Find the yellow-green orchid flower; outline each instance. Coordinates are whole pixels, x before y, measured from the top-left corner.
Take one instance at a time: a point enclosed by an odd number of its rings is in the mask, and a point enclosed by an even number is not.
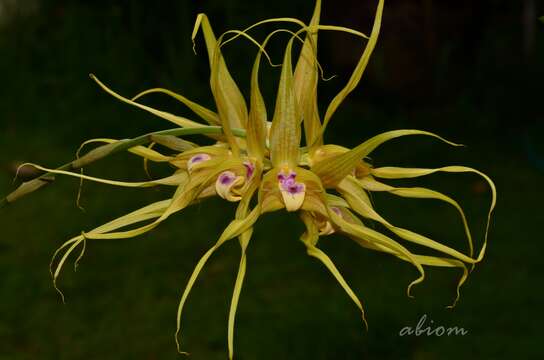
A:
[[[431,136],[450,145],[459,146],[432,133],[416,130],[398,130],[380,134],[351,149],[325,142],[324,132],[336,110],[361,79],[377,41],[380,30],[384,1],[379,0],[373,27],[369,36],[348,28],[320,24],[321,1],[317,0],[312,18],[308,24],[293,18],[279,18],[262,21],[244,30],[231,30],[216,38],[207,17],[203,14],[198,15],[193,34],[193,40],[201,28],[205,39],[211,72],[210,85],[217,111],[210,110],[183,96],[161,88],[147,90],[130,99],[115,93],[95,77],[91,76],[103,89],[118,99],[177,125],[179,129],[151,134],[131,140],[96,139],[89,141],[106,144],[58,170],[33,165],[51,175],[61,174],[114,185],[132,187],[171,186],[175,188],[171,198],[156,202],[68,240],[54,254],[51,267],[55,283],[69,255],[81,245],[83,250],[76,263],[83,254],[87,239],[117,239],[135,237],[153,229],[172,214],[205,198],[217,195],[226,200],[238,203],[234,220],[228,225],[212,248],[205,253],[197,264],[182,295],[178,309],[176,339],[179,348],[182,309],[200,272],[214,251],[230,239],[238,238],[241,248],[241,258],[231,303],[228,325],[228,342],[229,358],[233,359],[235,314],[246,271],[246,254],[255,222],[265,213],[284,209],[289,212],[298,212],[307,230],[301,237],[309,255],[322,262],[361,311],[362,318],[366,325],[362,304],[329,257],[317,247],[319,238],[337,232],[348,236],[365,248],[393,255],[415,266],[420,275],[408,287],[408,296],[412,286],[424,280],[426,267],[455,267],[464,271],[458,283],[456,303],[460,288],[468,276],[467,264],[471,267],[482,260],[485,254],[490,218],[495,205],[496,191],[491,179],[479,171],[463,166],[447,166],[434,169],[389,167],[373,168],[364,159],[375,149],[391,139],[411,135]],[[468,244],[467,253],[454,249],[428,237],[392,224],[375,210],[369,196],[370,192],[387,192],[401,197],[434,199],[446,202],[456,208],[463,222]],[[479,252],[475,255],[472,235],[462,209],[455,200],[437,191],[418,187],[393,187],[378,180],[422,177],[437,172],[455,173],[470,172],[483,177],[491,187],[491,200],[486,231]],[[317,60],[317,37],[319,31],[341,31],[368,41],[361,57],[347,83],[332,100],[321,118],[317,104],[317,87],[320,77],[320,66]],[[170,163],[176,170],[166,178],[141,182],[123,182],[92,177],[71,171],[120,150],[126,150],[148,161]],[[271,61],[265,48],[270,38],[281,34],[289,36],[284,53],[272,122],[268,121],[267,109],[259,88],[259,71],[263,54]],[[258,47],[251,75],[249,106],[229,72],[221,48],[237,38],[249,40]],[[151,93],[162,93],[177,99],[189,108],[208,125],[144,105],[136,100]],[[274,31],[260,43],[249,34],[254,27],[277,22],[292,23],[299,28],[295,31],[282,29]],[[44,185],[45,177],[23,186],[4,200],[5,204]],[[216,140],[214,145],[200,146],[176,137],[187,134],[202,134]],[[366,226],[362,218],[377,222],[396,235],[396,239]],[[411,242],[434,251],[435,255],[422,255],[408,248]],[[175,151],[175,155],[165,155],[144,144],[160,144]],[[303,45],[293,70],[292,45],[300,40]],[[300,145],[304,134],[305,146]]]

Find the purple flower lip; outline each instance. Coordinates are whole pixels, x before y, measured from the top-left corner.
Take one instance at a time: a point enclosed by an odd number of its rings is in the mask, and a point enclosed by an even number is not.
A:
[[[205,153],[201,153],[193,156],[188,160],[188,165],[191,166],[201,162],[206,161],[211,159],[211,156]]]
[[[304,191],[304,187],[303,185],[299,183],[297,183],[287,186],[286,191],[292,195],[300,193]]]
[[[252,163],[248,161],[246,161],[242,164],[245,166],[246,170],[246,178],[249,179],[253,176],[255,169],[255,165]]]
[[[306,187],[304,183],[298,182],[296,180],[297,173],[293,171],[280,171],[277,176],[278,182],[278,186],[281,193],[286,210],[291,212],[299,210],[302,206],[304,202],[306,190]]]
[[[282,172],[278,173],[277,177],[280,182],[281,183],[282,183],[287,180],[294,180],[296,177],[296,172],[292,171],[291,171],[287,174],[284,172]]]
[[[337,207],[331,207],[331,210],[338,215],[341,216],[342,214],[341,210]]]
[[[287,174],[283,172],[278,173],[277,177],[279,181],[282,190],[292,195],[298,194],[304,192],[305,188],[303,184],[295,181],[296,176],[296,172],[291,171]]]
[[[226,173],[222,173],[219,178],[219,182],[223,185],[227,185],[231,184],[234,180],[235,179],[235,175],[230,173],[228,173],[224,172]]]

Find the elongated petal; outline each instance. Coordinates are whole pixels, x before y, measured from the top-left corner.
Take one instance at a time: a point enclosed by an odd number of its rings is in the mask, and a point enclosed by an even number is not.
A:
[[[85,175],[68,171],[61,170],[51,169],[34,164],[28,163],[21,166],[31,166],[39,170],[55,174],[65,175],[101,183],[105,184],[118,186],[125,187],[151,187],[161,185],[172,185],[177,186],[180,184],[185,182],[187,178],[187,174],[184,172],[178,172],[173,175],[161,179],[139,182],[127,182],[104,179]]]
[[[149,205],[111,221],[88,232],[89,233],[104,233],[144,221],[159,217],[169,205],[172,200],[166,199]],[[64,301],[64,296],[57,286],[57,280],[63,267],[63,266],[70,255],[77,247],[85,241],[85,235],[79,235],[67,241],[55,251],[50,263],[50,269],[53,280],[53,284],[55,288],[59,293]],[[53,268],[56,259],[63,250],[65,250],[65,252],[56,264],[54,270]]]
[[[132,101],[135,101],[141,97],[149,94],[156,93],[163,93],[169,96],[174,98],[182,103],[188,107],[197,115],[207,122],[212,125],[219,125],[220,121],[217,114],[214,112],[197,103],[192,101],[181,95],[167,89],[161,88],[153,88],[144,91],[138,94],[132,98]]]
[[[308,255],[317,259],[323,263],[348,295],[361,311],[362,319],[366,327],[368,327],[363,307],[360,301],[351,288],[347,283],[330,258],[321,250],[314,245],[317,243],[318,233],[317,229],[311,215],[306,212],[302,212],[301,217],[306,226],[306,231],[301,238],[301,240],[306,246]]]
[[[362,216],[378,222],[380,223],[397,235],[406,240],[432,249],[438,251],[465,262],[473,264],[476,260],[458,251],[417,233],[413,232],[409,230],[394,226],[387,221],[373,209],[366,205],[365,201],[361,200],[357,195],[358,193],[363,192],[356,180],[347,178],[341,182],[338,188],[342,195],[350,205],[349,206]]]
[[[474,173],[484,178],[489,185],[491,190],[491,202],[488,214],[484,240],[480,251],[477,258],[477,263],[483,259],[487,245],[488,234],[491,220],[491,216],[496,204],[496,188],[492,180],[485,174],[473,168],[461,166],[447,166],[444,167],[432,169],[416,168],[385,167],[381,168],[371,169],[371,174],[377,177],[391,179],[413,178],[432,174],[437,172],[460,173]]]
[[[145,105],[136,102],[122,96],[116,93],[105,85],[94,75],[90,74],[91,79],[92,79],[104,90],[108,93],[121,101],[131,105],[139,108],[182,127],[200,127],[203,125],[183,117],[174,115],[170,113],[155,109]]]
[[[317,31],[313,32],[309,31],[307,34],[295,68],[294,77],[294,88],[299,108],[302,113],[305,133],[306,143],[314,147],[322,145],[322,137],[318,138],[321,133],[321,126],[317,106],[317,91],[318,77],[317,54],[317,45],[318,35]],[[315,6],[313,15],[309,25],[314,26],[319,25],[321,10],[321,1],[317,0]]]
[[[290,168],[296,167],[299,157],[299,151],[301,134],[300,123],[300,114],[294,89],[291,53],[293,37],[287,45],[285,52],[284,57],[276,101],[275,110],[270,131],[270,146],[271,160],[274,166],[278,167],[287,166]]]
[[[241,257],[232,297],[230,306],[229,310],[228,331],[228,337],[229,359],[232,360],[234,356],[234,329],[236,312],[246,272],[247,262],[246,254],[246,250],[252,235],[252,230],[249,230],[240,235],[241,253]]]
[[[258,53],[254,62],[251,75],[250,108],[247,130],[247,145],[249,155],[256,158],[260,162],[262,162],[264,157],[266,144],[267,132],[267,112],[264,100],[259,87],[259,71],[262,53],[262,49],[259,49]],[[262,45],[263,49],[273,34],[270,34],[265,40]]]
[[[168,162],[174,159],[173,157],[164,155],[150,148],[143,146],[139,145],[128,149],[127,151],[131,153],[141,157],[147,160],[158,162]],[[78,151],[78,159],[79,157],[79,153],[82,149],[85,146],[92,143],[118,144],[124,140],[120,140],[105,138],[97,138],[95,139],[87,140],[81,145]]]
[[[125,231],[115,232],[111,232],[103,234],[85,234],[88,239],[118,239],[135,237],[143,234],[157,227],[161,222],[165,220],[171,215],[183,209],[189,205],[211,184],[212,184],[221,172],[239,165],[239,161],[231,160],[223,160],[213,167],[213,171],[203,171],[192,174],[187,183],[179,185],[167,209],[153,222],[141,227]]]
[[[333,98],[326,111],[322,131],[325,131],[328,122],[339,106],[353,89],[358,85],[369,61],[371,55],[376,45],[381,26],[382,14],[383,12],[384,0],[379,0],[376,12],[374,23],[370,37],[363,53],[346,86]]]
[[[234,288],[229,311],[228,330],[228,337],[229,359],[232,360],[234,355],[234,330],[236,311],[245,276],[247,264],[246,255],[246,251],[253,232],[251,227],[239,236],[239,240],[241,248],[241,257],[238,271]],[[259,185],[257,180],[251,180],[251,182],[245,197],[240,202],[236,212],[236,218],[241,220],[247,217],[248,213],[248,208],[252,197]],[[256,169],[258,177],[260,175],[260,169]]]
[[[473,254],[473,247],[472,236],[464,212],[459,204],[454,200],[448,196],[436,191],[424,188],[418,187],[406,188],[408,187],[393,187],[377,181],[371,177],[367,176],[359,181],[363,188],[369,191],[378,192],[385,191],[401,197],[414,198],[435,199],[446,202],[456,208],[461,217],[467,238],[469,247],[469,253],[471,257]]]
[[[238,87],[229,72],[214,34],[206,14],[198,14],[192,36],[193,42],[199,28],[202,28],[207,49],[211,72],[210,79],[211,90],[214,96],[220,120],[227,138],[233,148],[233,152],[236,154],[238,150],[238,146],[231,132],[231,128],[246,128],[248,114],[245,100]]]
[[[360,163],[362,159],[368,155],[375,149],[382,144],[392,139],[404,136],[413,135],[424,135],[434,137],[444,142],[453,146],[462,146],[462,145],[451,142],[435,134],[426,131],[414,130],[395,130],[383,133],[373,137],[347,152],[334,156],[327,161],[323,161],[314,165],[311,169],[320,176],[325,186],[334,186],[354,170],[356,166]]]
[[[452,304],[446,307],[453,308],[460,298],[460,289],[468,277],[468,270],[465,264],[458,260],[448,258],[414,254],[412,260],[402,254],[395,251],[390,248],[385,247],[379,244],[373,243],[360,237],[352,237],[353,240],[363,247],[374,250],[388,253],[397,257],[402,260],[412,263],[413,259],[423,266],[444,267],[454,267],[462,269],[462,275],[459,279],[456,289],[456,296]]]
[[[407,295],[412,298],[411,289],[414,285],[421,283],[425,278],[425,273],[423,267],[417,260],[412,253],[403,246],[387,236],[380,233],[361,224],[352,223],[347,221],[332,211],[329,211],[329,217],[335,226],[337,226],[343,232],[355,238],[360,238],[373,244],[389,249],[394,253],[400,254],[408,259],[409,262],[414,265],[420,274],[420,276],[409,284],[407,291]]]
[[[177,318],[177,328],[175,337],[177,346],[180,352],[180,347],[181,319],[182,311],[188,296],[197,278],[210,257],[222,244],[231,239],[238,236],[250,228],[256,221],[260,214],[260,207],[255,207],[245,219],[236,219],[231,222],[224,231],[219,239],[214,246],[207,251],[201,258],[197,264],[191,275],[183,293],[178,307]]]

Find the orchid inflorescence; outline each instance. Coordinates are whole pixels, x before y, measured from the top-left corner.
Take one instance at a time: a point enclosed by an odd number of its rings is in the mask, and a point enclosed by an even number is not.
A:
[[[147,90],[130,99],[117,94],[91,75],[104,90],[120,100],[176,124],[178,128],[149,134],[130,140],[95,139],[84,143],[106,143],[58,170],[31,164],[49,175],[61,174],[114,185],[132,187],[173,186],[175,190],[171,198],[153,203],[68,240],[54,254],[51,267],[55,283],[69,255],[80,246],[84,250],[87,240],[131,238],[150,231],[171,215],[203,199],[217,195],[228,201],[238,202],[235,217],[216,242],[202,257],[196,266],[182,295],[177,314],[176,341],[179,349],[180,319],[185,302],[200,272],[214,251],[230,239],[238,238],[241,248],[241,258],[228,318],[228,339],[229,357],[233,358],[233,347],[235,314],[246,270],[246,250],[251,239],[254,224],[262,214],[282,209],[299,214],[306,228],[301,238],[309,255],[321,261],[331,273],[360,310],[366,326],[362,304],[328,256],[318,248],[318,239],[336,232],[347,235],[363,247],[393,255],[415,266],[420,276],[410,283],[407,290],[409,297],[412,286],[425,280],[425,266],[460,268],[463,272],[458,284],[456,302],[459,296],[459,288],[465,281],[471,268],[484,257],[491,213],[495,205],[496,191],[491,179],[477,170],[462,166],[447,166],[435,169],[390,167],[375,168],[364,160],[372,151],[388,140],[409,135],[422,135],[434,137],[450,145],[459,146],[432,133],[416,130],[399,130],[386,132],[373,137],[352,149],[325,143],[323,136],[331,117],[350,92],[358,85],[375,46],[380,30],[384,0],[379,0],[372,30],[369,36],[348,28],[320,24],[321,1],[317,0],[310,24],[291,18],[277,18],[261,21],[243,30],[231,30],[216,38],[206,15],[198,15],[192,36],[193,42],[199,29],[203,31],[211,72],[210,83],[217,110],[213,111],[169,90],[158,88]],[[391,224],[375,210],[369,196],[370,192],[387,192],[401,197],[435,199],[445,202],[456,208],[461,217],[468,242],[468,255],[420,234]],[[399,179],[420,177],[438,172],[479,174],[491,187],[492,197],[483,244],[475,256],[471,233],[463,211],[456,201],[440,192],[418,187],[393,187],[377,179]],[[319,31],[337,31],[350,33],[368,42],[348,82],[329,104],[323,117],[319,114],[317,102],[317,85],[321,77],[321,67],[317,60],[317,39]],[[140,182],[121,182],[93,177],[72,171],[120,150],[126,150],[149,161],[171,164],[176,170],[166,178]],[[266,48],[269,39],[279,33],[287,33],[289,37],[284,53],[274,112],[270,123],[264,99],[259,89],[259,68],[263,54],[270,61]],[[251,74],[249,109],[244,98],[229,72],[221,51],[222,47],[236,39],[246,39],[257,46],[258,50]],[[138,99],[150,93],[162,93],[179,100],[209,125],[204,124],[143,105]],[[421,255],[411,251],[402,243],[366,225],[361,218],[379,223],[400,239],[434,250],[438,256]],[[274,22],[293,23],[300,28],[296,31],[281,29],[271,32],[264,41],[258,42],[249,33],[255,27]],[[26,184],[4,201],[9,202],[46,184],[49,180],[44,176]],[[179,136],[201,134],[216,140],[214,145],[199,146]],[[292,47],[297,42],[303,43],[294,70],[292,66]],[[175,155],[166,155],[145,144],[158,144],[175,151]],[[306,146],[300,147],[303,132]]]

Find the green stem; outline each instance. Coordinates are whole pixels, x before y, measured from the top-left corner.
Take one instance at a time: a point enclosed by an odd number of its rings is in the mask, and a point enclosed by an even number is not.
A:
[[[124,151],[136,146],[144,145],[150,143],[153,136],[162,135],[180,136],[201,134],[205,135],[218,134],[223,134],[222,128],[218,126],[204,126],[192,128],[176,128],[149,133],[132,139],[122,140],[118,142],[97,147],[82,157],[60,166],[55,170],[76,170],[106,157],[110,155]],[[24,196],[25,196],[54,181],[54,174],[49,172],[32,180],[22,183],[19,187],[4,198],[0,200],[0,209]],[[245,137],[246,133],[244,129],[232,129],[233,134],[238,137]]]

